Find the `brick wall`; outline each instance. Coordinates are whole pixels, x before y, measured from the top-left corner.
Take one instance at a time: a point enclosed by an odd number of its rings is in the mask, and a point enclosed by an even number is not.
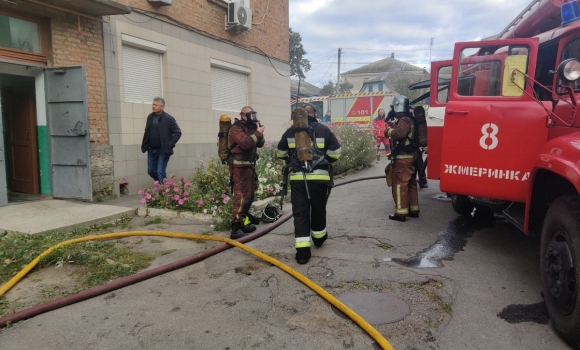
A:
[[[250,7],[253,17],[251,22],[256,23],[263,21],[261,25],[253,25],[251,30],[236,34],[225,30],[225,17],[227,13],[227,4],[220,0],[179,0],[173,1],[173,5],[160,7],[151,5],[147,0],[116,0],[118,2],[137,9],[158,13],[180,22],[216,37],[230,41],[256,52],[261,52],[285,62],[289,61],[289,37],[288,33],[289,21],[289,0],[251,0]],[[252,45],[259,49],[251,49]]]
[[[80,18],[81,31],[78,30],[78,21],[76,16],[55,11],[51,19],[51,32],[52,62],[55,67],[81,64],[85,66],[87,77],[90,138],[92,144],[108,144],[108,132],[105,82],[103,37],[102,22],[85,18]]]

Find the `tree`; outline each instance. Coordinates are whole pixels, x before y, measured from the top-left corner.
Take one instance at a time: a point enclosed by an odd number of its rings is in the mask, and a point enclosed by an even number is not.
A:
[[[290,70],[291,69],[290,76],[297,76],[302,79],[305,79],[305,73],[309,71],[311,67],[309,60],[303,58],[303,56],[307,54],[301,42],[302,38],[298,32],[293,32],[290,27],[289,32],[290,39],[289,42]]]
[[[334,95],[335,93],[335,89],[336,85],[335,84],[332,80],[328,79],[330,80],[326,83],[324,85],[320,90],[320,95],[323,96]]]
[[[422,94],[423,90],[411,90],[407,87],[413,83],[410,80],[406,79],[402,79],[397,81],[394,85],[394,90],[398,93],[405,96],[410,100],[408,101],[412,101],[418,97]]]
[[[339,87],[337,92],[336,89],[336,85],[333,81],[329,79],[327,83],[326,82],[322,88],[321,87],[320,94],[321,96],[334,95],[340,93],[350,93],[352,88],[353,88],[353,84],[349,83],[348,81],[344,81],[339,84]]]

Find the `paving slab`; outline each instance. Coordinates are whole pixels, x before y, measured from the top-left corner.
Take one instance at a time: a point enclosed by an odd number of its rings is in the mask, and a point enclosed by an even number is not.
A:
[[[53,230],[67,230],[76,227],[112,221],[120,218],[124,215],[134,216],[135,212],[135,208],[123,206],[117,206],[101,204],[85,203],[79,201],[50,199],[16,204],[0,207],[0,233],[4,231],[33,234],[43,233]]]

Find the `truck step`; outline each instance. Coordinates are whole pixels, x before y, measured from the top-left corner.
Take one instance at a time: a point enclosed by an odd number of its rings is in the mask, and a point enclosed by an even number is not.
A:
[[[503,216],[511,222],[518,228],[523,231],[524,227],[525,211],[525,203],[514,202],[509,205],[509,207],[502,211]]]

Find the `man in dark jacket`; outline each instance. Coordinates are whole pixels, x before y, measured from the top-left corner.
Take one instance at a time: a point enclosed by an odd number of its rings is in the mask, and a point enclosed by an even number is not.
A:
[[[297,145],[296,132],[301,130],[297,130],[293,127],[288,129],[283,135],[278,144],[277,158],[286,160],[286,166],[290,168],[289,179],[291,187],[291,199],[295,230],[295,236],[296,260],[298,264],[306,264],[311,256],[311,237],[316,247],[321,247],[328,236],[326,225],[326,207],[328,198],[333,185],[332,168],[330,164],[338,160],[341,154],[341,146],[337,138],[326,125],[318,123],[316,119],[316,111],[312,105],[308,104],[301,108],[296,108],[293,112],[293,117],[303,117],[307,114],[309,134],[313,148],[313,159],[309,161],[299,161],[297,148],[302,149],[303,145]]]
[[[147,152],[148,164],[148,174],[156,181],[163,182],[166,177],[166,169],[170,156],[173,155],[173,149],[180,138],[182,134],[180,129],[174,117],[164,111],[165,104],[165,100],[159,96],[153,99],[152,112],[147,118],[144,136],[142,142],[141,149],[143,153]]]
[[[254,200],[254,195],[257,185],[257,175],[255,171],[255,166],[257,158],[257,148],[262,148],[265,142],[263,133],[265,128],[257,119],[257,112],[248,106],[244,106],[240,113],[240,119],[236,119],[229,131],[228,136],[228,142],[231,149],[230,170],[231,181],[233,182],[233,192],[234,198],[232,211],[230,220],[231,224],[231,230],[230,239],[238,239],[243,237],[256,230],[255,226],[251,224],[248,215],[249,210]]]

